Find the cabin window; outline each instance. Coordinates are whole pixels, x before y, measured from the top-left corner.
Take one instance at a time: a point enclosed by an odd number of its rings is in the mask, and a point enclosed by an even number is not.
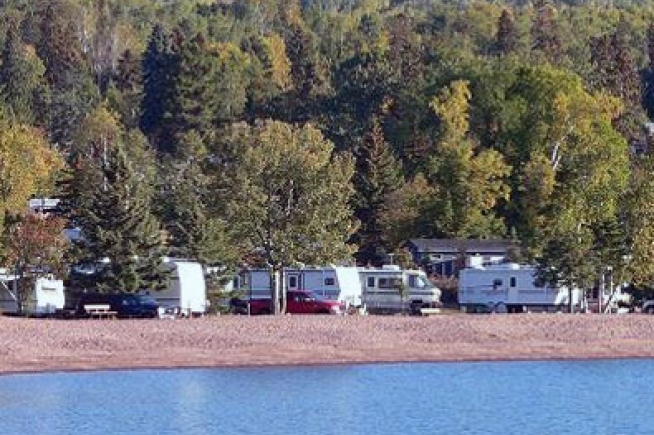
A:
[[[328,277],[324,279],[324,285],[327,286],[331,286],[335,285],[335,279],[332,277]]]
[[[373,277],[368,277],[367,280],[367,287],[375,287],[375,278]]]
[[[510,287],[516,287],[517,285],[517,278],[515,277],[510,277]]]
[[[503,285],[503,283],[502,279],[494,279],[493,281],[493,285],[494,287],[498,287]]]
[[[400,287],[402,283],[402,279],[400,278],[379,278],[379,288],[396,288]]]

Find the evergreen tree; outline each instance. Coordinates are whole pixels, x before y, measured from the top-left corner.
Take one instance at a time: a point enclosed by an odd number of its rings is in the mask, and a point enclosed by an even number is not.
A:
[[[290,75],[294,90],[288,94],[285,103],[286,118],[295,122],[305,122],[310,119],[314,109],[313,105],[316,98],[324,93],[328,84],[325,70],[320,58],[316,36],[303,20],[300,11],[300,6],[297,0],[288,1],[282,13],[282,17],[285,27],[284,39],[287,56],[291,63]]]
[[[176,72],[173,78],[172,106],[173,110],[171,118],[175,134],[181,134],[192,130],[205,134],[213,128],[216,116],[217,106],[220,97],[216,95],[218,60],[216,55],[210,51],[204,35],[197,33],[194,37],[186,39],[180,44]]]
[[[211,178],[203,174],[207,153],[198,132],[192,131],[181,138],[180,153],[169,160],[165,169],[162,193],[159,202],[165,206],[161,212],[168,235],[168,243],[171,256],[194,259],[204,264],[215,265],[231,265],[236,263],[236,250],[233,242],[229,240],[229,233],[223,220],[215,216],[207,206],[212,197],[210,187]]]
[[[16,121],[30,123],[34,121],[38,112],[37,107],[40,101],[39,97],[45,90],[43,78],[45,69],[39,58],[23,44],[16,28],[12,26],[9,30],[5,41],[0,68],[0,95],[11,115]]]
[[[499,19],[497,28],[496,41],[496,46],[495,50],[498,55],[507,55],[515,50],[517,43],[517,30],[514,16],[510,9],[504,9]]]
[[[654,24],[650,24],[646,31],[647,65],[643,72],[643,105],[650,119],[654,117]]]
[[[422,67],[424,64],[424,45],[419,41],[418,36],[415,30],[415,21],[411,18],[403,14],[399,14],[388,21],[388,29],[390,38],[389,45],[389,52],[393,54],[389,58],[391,65],[391,70],[396,77],[400,78],[403,83],[410,83],[416,80],[422,72]]]
[[[160,151],[170,151],[170,137],[166,133],[166,117],[172,113],[172,102],[173,80],[176,68],[176,56],[174,52],[170,36],[161,25],[156,25],[152,31],[144,57],[142,66],[143,82],[143,99],[141,105],[141,128],[148,138],[153,146]]]
[[[112,102],[112,106],[120,116],[121,123],[128,129],[139,128],[141,110],[140,103],[143,97],[143,87],[141,74],[140,59],[135,56],[132,51],[128,49],[119,57],[117,70],[113,78],[113,92],[110,90],[108,99]]]
[[[78,30],[77,25],[78,19],[76,5],[65,0],[40,0],[38,13],[40,20],[40,39],[38,47],[39,57],[44,61],[46,68],[46,77],[52,88],[69,87],[71,82],[77,80],[75,77],[80,73],[85,73],[85,62],[80,41],[77,35]]]
[[[134,292],[140,290],[156,290],[165,286],[166,274],[163,267],[163,248],[160,224],[151,212],[152,188],[135,166],[138,161],[131,160],[127,148],[136,144],[118,141],[109,152],[109,157],[98,169],[102,182],[86,188],[92,192],[92,200],[86,209],[77,210],[75,214],[83,235],[80,242],[85,261],[99,266],[93,282],[99,290],[109,292]]]
[[[355,215],[362,224],[353,237],[352,242],[360,247],[355,256],[359,264],[373,264],[378,265],[383,262],[385,254],[393,249],[383,231],[382,220],[384,214],[387,210],[387,198],[394,193],[402,185],[401,167],[389,146],[384,139],[383,132],[378,120],[374,117],[371,129],[355,151],[356,165],[356,171],[352,182],[357,192],[354,197]]]

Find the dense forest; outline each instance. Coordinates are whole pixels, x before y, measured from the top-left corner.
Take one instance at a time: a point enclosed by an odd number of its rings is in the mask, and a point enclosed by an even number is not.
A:
[[[409,238],[512,238],[521,249],[517,255],[540,264],[544,279],[584,286],[610,267],[624,281],[647,285],[654,275],[654,162],[647,152],[648,118],[654,115],[654,12],[648,2],[503,2],[423,0],[220,0],[0,0],[0,193],[4,264],[27,271],[108,260],[95,285],[128,291],[161,285],[158,263],[162,255],[185,257],[224,267],[261,262],[271,265],[322,264],[355,255],[356,262],[377,264]],[[25,211],[28,197],[62,197],[61,215],[33,216]],[[82,234],[68,248],[60,235],[64,227],[78,227]]]

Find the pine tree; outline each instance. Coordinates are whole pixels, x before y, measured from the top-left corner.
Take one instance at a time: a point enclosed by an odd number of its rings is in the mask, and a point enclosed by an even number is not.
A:
[[[647,52],[647,66],[644,71],[643,76],[643,104],[649,118],[654,118],[654,24],[650,24],[647,30],[646,36]]]
[[[399,14],[388,20],[388,31],[390,35],[389,48],[389,52],[394,54],[390,58],[392,73],[398,77],[406,83],[415,81],[422,72],[421,68],[424,62],[424,46],[417,38],[415,20],[403,14]]]
[[[148,43],[142,66],[143,86],[144,95],[141,104],[141,128],[155,148],[161,151],[170,151],[170,138],[165,135],[165,118],[172,113],[171,100],[176,64],[176,56],[174,52],[170,36],[161,25],[156,25],[153,30]]]
[[[500,55],[507,55],[515,50],[517,43],[517,30],[514,16],[510,9],[504,9],[498,21],[498,24],[496,38],[496,52]]]
[[[143,179],[143,172],[135,167],[139,160],[131,160],[126,148],[134,143],[118,141],[109,152],[109,159],[101,164],[98,169],[102,182],[86,188],[93,192],[92,200],[88,208],[76,211],[77,219],[83,234],[81,242],[86,261],[100,266],[98,272],[94,278],[94,283],[99,290],[109,292],[134,292],[140,290],[157,290],[165,284],[166,276],[162,265],[163,253],[162,235],[159,222],[151,212],[152,190],[150,183]]]
[[[176,73],[173,78],[172,102],[173,112],[171,117],[172,127],[178,136],[192,130],[204,134],[213,128],[215,120],[219,97],[216,93],[217,81],[218,60],[216,54],[210,52],[207,42],[202,34],[197,34],[193,37],[185,40],[180,44]]]
[[[234,244],[228,241],[229,235],[223,221],[212,214],[207,205],[211,198],[210,178],[204,174],[204,162],[206,154],[200,135],[193,131],[181,137],[181,152],[168,162],[165,172],[163,193],[160,203],[164,205],[161,211],[162,219],[168,234],[168,243],[171,256],[194,259],[204,264],[221,265],[236,263],[235,250],[231,248]]]
[[[371,129],[357,148],[355,152],[356,164],[356,171],[352,181],[356,191],[354,202],[355,206],[355,215],[361,222],[361,226],[353,237],[352,241],[359,246],[359,250],[355,256],[359,264],[379,264],[383,262],[385,253],[393,249],[383,231],[382,220],[383,215],[387,208],[386,203],[388,196],[394,193],[402,184],[401,167],[389,146],[384,139],[383,131],[378,120],[374,117]]]
[[[315,35],[304,21],[299,11],[300,7],[298,0],[288,1],[282,16],[286,29],[283,36],[287,56],[291,64],[290,72],[291,82],[294,86],[293,91],[288,94],[285,109],[287,118],[296,122],[305,122],[310,119],[316,97],[322,94],[328,84],[324,67],[318,55],[318,42]]]
[[[69,87],[71,82],[76,80],[76,75],[83,71],[85,64],[80,39],[77,34],[77,18],[74,4],[62,0],[42,0],[39,5],[40,25],[40,42],[38,46],[39,57],[44,60],[46,68],[46,77],[52,88]]]
[[[641,76],[630,48],[631,44],[626,23],[621,23],[613,33],[592,38],[590,43],[591,53],[591,63],[593,70],[591,82],[594,88],[608,93],[621,99],[626,104],[623,113],[613,121],[614,126],[627,138],[635,139],[640,135],[642,124],[646,121],[641,104],[641,99],[643,95],[647,98],[648,74],[646,69],[642,81],[647,89],[643,92],[641,86]]]
[[[133,54],[133,52],[128,49],[120,56],[116,73],[113,78],[113,82],[116,95],[112,98],[110,93],[109,99],[114,101],[112,105],[120,115],[121,123],[128,129],[133,129],[139,127],[140,116],[141,112],[140,103],[143,97],[143,86],[141,74],[140,59]]]
[[[8,31],[2,55],[2,60],[0,68],[0,95],[13,118],[19,122],[32,123],[36,117],[36,107],[39,101],[38,97],[44,90],[43,76],[45,69],[37,56],[29,51],[27,46],[23,44],[16,28],[12,26]]]

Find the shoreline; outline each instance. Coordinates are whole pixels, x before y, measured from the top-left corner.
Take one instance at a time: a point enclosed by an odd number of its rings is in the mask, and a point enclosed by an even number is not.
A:
[[[32,319],[0,317],[0,375],[54,372],[78,372],[111,370],[237,368],[413,363],[500,362],[654,358],[654,317],[642,314],[614,315],[586,314],[536,314],[480,315],[448,314],[428,317],[390,316],[209,316],[199,319],[87,320]]]
[[[286,369],[299,368],[321,368],[345,366],[414,364],[442,364],[485,363],[489,364],[543,362],[574,362],[597,361],[643,360],[654,359],[650,356],[631,356],[609,357],[600,356],[600,357],[535,358],[515,359],[502,359],[488,360],[484,359],[474,360],[430,360],[396,361],[336,362],[297,363],[261,364],[256,365],[240,364],[234,365],[166,366],[133,366],[111,367],[37,369],[32,370],[0,371],[0,378],[9,376],[51,374],[66,374],[127,371],[157,371],[190,370],[242,370],[262,368]]]

